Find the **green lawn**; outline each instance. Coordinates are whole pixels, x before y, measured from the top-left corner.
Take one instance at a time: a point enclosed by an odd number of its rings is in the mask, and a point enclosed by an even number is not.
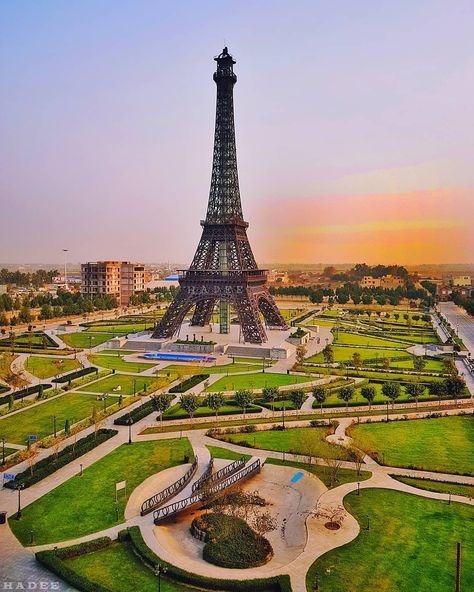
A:
[[[425,359],[425,367],[423,372],[444,372],[444,367],[442,360],[433,359]],[[413,360],[392,360],[390,366],[391,369],[396,369],[398,368],[403,369],[414,370],[413,365]],[[374,363],[367,364],[372,367],[376,364]],[[379,367],[380,365],[380,359],[379,361]]]
[[[221,438],[232,443],[244,445],[248,444],[255,448],[261,449],[299,454],[309,454],[310,450],[313,457],[330,458],[338,458],[345,459],[349,458],[346,450],[339,446],[331,444],[325,441],[325,437],[332,431],[327,427],[310,427],[308,428],[288,428],[284,431],[270,430],[247,433],[226,434]]]
[[[407,467],[444,472],[474,474],[474,416],[457,416],[450,417],[381,423],[355,425],[350,430],[351,435],[355,440],[357,446],[372,454],[376,452],[380,461],[383,454],[385,464],[395,466]]]
[[[370,348],[343,346],[333,345],[334,362],[351,361],[354,353],[360,354],[362,360],[373,359],[378,358],[380,365],[382,361],[385,357],[391,360],[401,357],[405,357],[410,354],[406,351],[392,349]],[[313,356],[310,356],[307,360],[308,362],[317,363],[325,363],[323,354],[321,352]]]
[[[146,324],[144,323],[99,323],[85,328],[85,331],[89,333],[110,333],[112,337],[126,335],[126,334],[139,332],[153,328],[153,321]]]
[[[463,484],[459,483],[452,483],[426,479],[397,476],[393,476],[396,480],[411,486],[430,491],[448,494],[459,495],[474,498],[474,485]]]
[[[111,339],[113,335],[106,333],[98,333],[75,332],[60,334],[57,336],[70,347],[87,349],[91,346],[92,348],[105,342]],[[93,337],[90,342],[89,337]]]
[[[406,374],[394,372],[386,372],[381,369],[368,370],[363,367],[359,370],[348,370],[340,368],[327,368],[323,366],[317,366],[319,367],[303,365],[300,369],[302,371],[319,375],[325,374],[342,376],[361,377],[375,380],[392,381],[415,382],[421,379],[422,382],[428,382],[440,380],[439,376],[424,375],[420,377],[419,375],[410,373]],[[393,369],[391,365],[389,369]]]
[[[302,375],[291,375],[267,372],[254,373],[220,378],[218,381],[209,386],[206,390],[210,392],[229,391],[244,389],[258,389],[275,386],[298,385],[313,381],[313,377]]]
[[[44,379],[75,370],[82,367],[78,360],[70,359],[63,359],[59,357],[53,358],[35,356],[33,355],[28,357],[25,363],[25,369],[38,378]]]
[[[163,414],[163,418],[169,420],[189,418],[189,414],[177,403],[171,407]],[[218,416],[237,414],[242,414],[244,410],[229,401],[228,403],[220,408]],[[215,417],[215,412],[207,406],[201,405],[196,411],[194,415],[195,418],[202,417]],[[262,411],[261,407],[255,405],[251,405],[246,409],[246,413],[259,413]]]
[[[462,545],[462,567],[461,590],[472,590],[474,566],[474,508],[461,504],[453,504],[449,506],[444,502],[433,500],[389,490],[368,489],[361,491],[361,496],[351,492],[344,500],[347,509],[360,522],[361,531],[355,540],[324,555],[315,561],[307,575],[307,591],[312,592],[315,576],[319,581],[319,590],[326,592],[413,592],[444,592],[454,589],[456,546],[458,540]],[[370,523],[370,530],[366,529],[368,515]]]
[[[212,446],[208,445],[207,447],[210,453],[214,458],[219,459],[223,459],[233,461],[238,460],[242,458],[246,461],[250,459],[252,455],[244,454],[240,454],[228,449],[222,447]]]
[[[167,468],[181,464],[185,454],[192,456],[192,449],[187,438],[182,439],[151,441],[122,445],[89,467],[85,469],[82,478],[78,475],[70,479],[25,508],[22,519],[18,521],[11,517],[9,523],[14,533],[23,544],[29,544],[29,530],[33,527],[35,544],[46,544],[71,539],[102,530],[116,524],[115,497],[115,483],[123,480],[127,480],[127,497],[122,492],[119,496],[119,522],[123,522],[123,510],[132,491],[149,476]]]
[[[101,411],[104,402],[96,400],[96,396],[76,393],[66,393],[63,395],[46,401],[37,406],[29,407],[18,413],[0,418],[0,437],[5,437],[7,442],[18,444],[26,444],[29,435],[37,435],[41,439],[53,433],[53,417],[57,417],[57,431],[63,430],[67,418],[71,424],[91,416],[94,407]],[[106,401],[107,406],[117,403],[117,398],[109,397]]]
[[[271,458],[267,458],[265,462],[266,464],[270,464],[293,467],[297,469],[303,469],[315,475],[329,488],[331,488],[331,478],[329,474],[329,467],[321,465],[310,464]],[[340,468],[337,472],[336,482],[334,487],[348,483],[365,481],[371,477],[372,473],[370,472],[361,470],[359,475],[353,470]]]
[[[387,339],[374,337],[373,336],[349,333],[347,332],[339,331],[337,337],[334,341],[335,344],[350,345],[370,346],[384,348],[400,348],[404,349],[408,346],[404,343],[399,341],[392,341]]]
[[[211,366],[207,365],[199,366],[197,365],[171,364],[159,370],[161,375],[170,372],[184,375],[203,374],[230,374],[246,372],[255,372],[262,369],[262,363],[258,365],[256,364],[243,364],[239,363],[233,364],[231,361],[230,363]]]
[[[125,361],[120,357],[116,355],[115,356],[109,355],[110,356],[93,354],[88,356],[89,361],[94,365],[104,368],[113,369],[126,372],[140,373],[156,365],[155,363],[133,362],[129,362]]]
[[[112,355],[116,357],[121,357],[125,355],[134,354],[139,354],[144,352],[121,349],[102,349],[104,350],[97,351],[95,355]]]
[[[157,588],[157,579],[152,570],[143,563],[134,552],[132,547],[128,542],[122,543],[114,542],[110,547],[70,559],[65,560],[65,564],[79,574],[96,584],[104,586],[112,592],[155,592]],[[163,577],[161,581],[161,592],[191,592],[196,589],[187,587]]]
[[[151,377],[127,375],[123,374],[114,374],[106,377],[94,383],[86,385],[79,390],[81,391],[99,393],[115,393],[125,395],[132,395],[134,392],[134,380],[135,382],[135,393],[142,391],[146,386],[147,392],[151,392],[160,388],[164,387],[172,381],[172,376],[169,380],[165,377],[155,378]]]

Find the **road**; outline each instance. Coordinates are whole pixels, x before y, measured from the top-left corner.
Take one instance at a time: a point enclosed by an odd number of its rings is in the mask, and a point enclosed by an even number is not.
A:
[[[474,317],[470,316],[465,310],[451,302],[439,303],[439,309],[443,315],[447,318],[456,332],[463,341],[465,345],[474,357]]]

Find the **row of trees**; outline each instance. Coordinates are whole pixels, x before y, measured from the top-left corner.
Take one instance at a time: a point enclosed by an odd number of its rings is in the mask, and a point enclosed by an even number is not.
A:
[[[460,306],[465,309],[467,313],[473,316],[474,316],[474,298],[466,298],[459,295],[460,294],[453,293],[452,298],[453,302],[459,306]]]
[[[58,270],[52,270],[48,271],[41,269],[31,273],[29,272],[26,273],[18,271],[10,271],[3,267],[0,271],[0,284],[13,284],[20,287],[31,287],[36,289],[52,282],[53,278],[59,274]]]

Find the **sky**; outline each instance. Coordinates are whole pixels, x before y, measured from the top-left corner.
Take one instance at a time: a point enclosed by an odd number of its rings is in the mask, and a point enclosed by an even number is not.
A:
[[[58,262],[67,247],[71,261],[118,259],[152,262],[190,262],[200,237],[209,191],[215,111],[214,58],[226,44],[236,60],[235,113],[240,185],[244,213],[256,259],[262,263],[474,263],[474,34],[474,4],[472,0],[328,1],[310,0],[242,0],[230,3],[208,1],[84,0],[80,2],[0,0],[0,262]]]

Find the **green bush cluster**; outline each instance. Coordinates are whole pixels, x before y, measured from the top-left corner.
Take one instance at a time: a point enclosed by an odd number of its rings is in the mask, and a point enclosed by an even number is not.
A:
[[[219,513],[209,513],[194,519],[192,525],[206,533],[205,544],[203,551],[203,559],[212,564],[222,567],[237,569],[257,567],[267,563],[273,554],[272,546],[268,540],[254,531],[243,519]]]
[[[117,418],[113,421],[115,425],[128,425],[131,419],[132,424],[142,419],[151,413],[156,410],[156,408],[153,399],[148,401],[147,401],[141,405]]]
[[[177,385],[173,387],[168,391],[171,393],[182,393],[187,391],[195,386],[199,383],[203,381],[208,379],[210,375],[208,374],[198,374],[193,376],[186,379]]]
[[[93,433],[77,441],[75,445],[73,444],[67,446],[58,453],[57,458],[53,458],[53,454],[39,461],[34,466],[34,470],[32,475],[29,469],[17,474],[15,480],[6,482],[3,486],[13,489],[20,483],[26,488],[38,482],[61,468],[80,456],[86,453],[117,434],[118,430],[106,429],[99,429],[96,436]]]
[[[37,393],[41,390],[41,386],[45,390],[52,388],[52,384],[43,384],[41,385],[37,385],[25,388],[17,391],[5,396],[0,397],[0,405],[8,403],[10,399],[10,396],[12,396],[14,400],[19,400],[24,398],[32,394]]]
[[[81,377],[95,372],[97,375],[98,369],[92,366],[91,367],[83,368],[81,369],[62,376],[53,380],[53,382],[58,383],[63,383],[68,382]]]

